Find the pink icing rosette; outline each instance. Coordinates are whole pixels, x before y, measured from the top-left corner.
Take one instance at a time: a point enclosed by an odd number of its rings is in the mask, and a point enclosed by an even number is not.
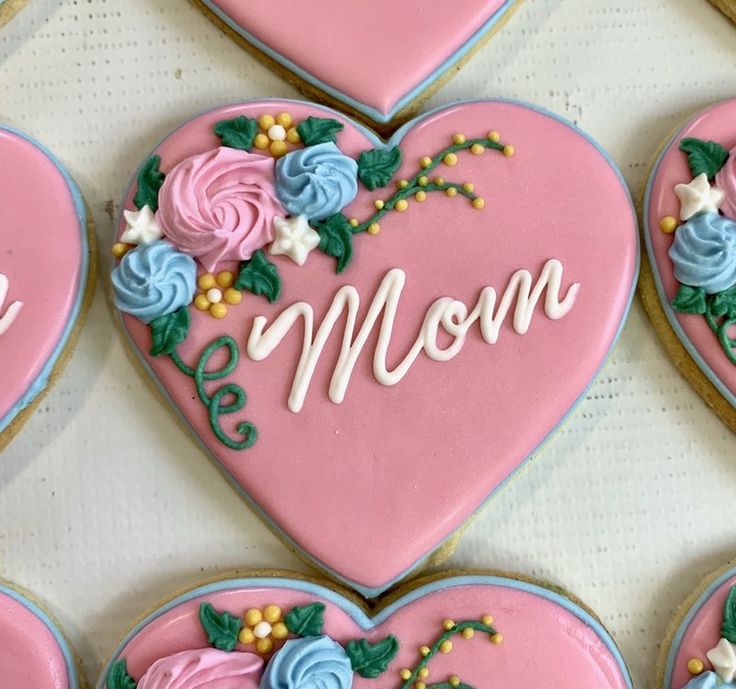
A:
[[[186,159],[174,167],[167,175],[159,193],[159,207],[156,218],[168,240],[181,251],[199,260],[207,271],[213,271],[220,261],[247,261],[255,252],[271,242],[273,238],[273,217],[287,215],[274,192],[274,159],[232,148],[221,147]]]
[[[716,175],[715,180],[716,186],[723,190],[725,194],[724,199],[720,208],[725,215],[736,220],[736,147],[731,151],[726,163]]]
[[[137,689],[258,689],[264,659],[254,654],[242,652],[227,652],[211,648],[206,648],[181,652],[160,659],[153,663],[137,684]]]

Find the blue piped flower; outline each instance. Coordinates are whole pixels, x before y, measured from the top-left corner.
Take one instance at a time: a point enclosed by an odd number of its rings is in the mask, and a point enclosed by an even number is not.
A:
[[[689,680],[683,689],[715,689],[718,687],[725,689],[736,686],[732,683],[724,683],[716,673],[712,671],[705,671]]]
[[[350,689],[353,677],[351,662],[342,646],[327,636],[321,636],[288,640],[272,658],[266,668],[260,683],[260,689]]]

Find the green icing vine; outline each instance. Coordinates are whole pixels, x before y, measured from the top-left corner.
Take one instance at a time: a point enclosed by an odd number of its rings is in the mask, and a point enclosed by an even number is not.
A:
[[[247,396],[243,388],[232,382],[226,384],[219,388],[210,397],[205,388],[205,382],[219,380],[231,374],[237,366],[239,358],[237,343],[232,337],[222,336],[211,343],[203,352],[194,368],[187,367],[175,349],[169,355],[172,361],[182,373],[194,379],[198,396],[203,404],[207,408],[210,427],[218,440],[232,450],[242,450],[251,447],[257,440],[257,428],[250,422],[241,422],[236,429],[242,440],[236,440],[228,436],[220,426],[220,416],[236,413],[244,407],[247,401]],[[223,347],[227,349],[229,354],[229,362],[222,368],[215,371],[207,371],[206,366],[216,351]],[[224,403],[224,397],[232,396],[230,403]]]

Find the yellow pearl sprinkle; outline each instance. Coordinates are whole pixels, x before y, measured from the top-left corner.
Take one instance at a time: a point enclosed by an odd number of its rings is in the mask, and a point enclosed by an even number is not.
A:
[[[116,258],[121,259],[130,249],[130,245],[123,243],[115,243],[112,248],[112,255]]]
[[[474,190],[474,184],[469,182],[467,182],[462,185],[462,189],[467,192],[471,192],[471,194]]]
[[[492,635],[491,634],[490,639],[491,643],[495,645],[499,645],[504,642],[503,641],[503,637],[501,633],[496,633]]]
[[[286,140],[292,144],[296,144],[300,143],[300,136],[297,129],[294,127],[292,127],[287,130],[286,135]]]
[[[293,117],[287,112],[282,112],[277,115],[275,119],[275,123],[282,126],[286,129],[290,128],[293,123]]]
[[[448,187],[445,191],[446,195],[451,198],[454,198],[457,194],[458,192],[456,187]]]
[[[445,182],[443,178],[439,176],[436,176],[433,181],[436,185],[440,186],[444,185]]]
[[[225,302],[231,305],[235,305],[241,302],[243,297],[242,293],[238,290],[231,287],[226,289],[223,294],[223,298]]]
[[[399,674],[401,679],[405,681],[409,679],[410,678],[412,674],[410,670],[406,668],[402,669],[401,669]]]
[[[280,640],[284,639],[289,635],[288,629],[283,622],[276,622],[272,628],[271,636],[275,639]]]
[[[270,604],[265,607],[263,611],[263,615],[266,621],[272,624],[280,620],[282,614],[282,610],[279,606],[274,604]]]
[[[397,181],[397,188],[399,189],[403,189],[408,188],[409,184],[408,180],[404,179]]]
[[[403,212],[407,210],[408,206],[408,201],[405,199],[401,199],[396,202],[394,206],[395,210],[399,212]]]
[[[261,610],[256,608],[250,608],[245,614],[244,620],[247,625],[252,627],[256,625],[263,620],[263,615]]]
[[[205,294],[200,294],[196,296],[194,302],[195,308],[201,311],[207,311],[210,306],[210,302]]]
[[[453,166],[457,164],[458,160],[456,153],[447,153],[443,159],[444,164],[448,166]]]
[[[209,310],[212,317],[218,319],[222,319],[226,317],[228,312],[227,306],[221,302],[219,302],[211,305]]]
[[[479,143],[476,143],[471,146],[470,151],[473,155],[480,155],[484,152],[485,148],[484,146]]]
[[[420,159],[420,165],[422,168],[426,168],[430,166],[432,162],[432,161],[431,157],[425,156]]]
[[[485,201],[482,197],[478,197],[472,200],[472,207],[478,210],[483,209],[485,206]]]
[[[221,288],[226,289],[232,286],[235,280],[235,274],[231,271],[221,271],[216,277],[216,282]]]
[[[460,682],[460,678],[456,675],[452,675],[448,678],[448,682],[451,686],[455,687],[459,686]]]
[[[423,202],[425,201],[427,197],[427,193],[425,191],[419,190],[421,191],[417,191],[414,195],[415,200],[419,202]]]
[[[697,675],[701,674],[704,670],[704,663],[701,659],[697,658],[693,658],[688,661],[687,666],[688,671],[693,675]]]
[[[464,134],[460,133],[456,133],[452,138],[452,140],[453,144],[460,145],[464,144],[466,142],[466,138]]]
[[[274,645],[272,638],[263,638],[257,640],[256,645],[256,649],[259,653],[264,654],[270,653],[273,649]]]
[[[266,150],[270,143],[270,141],[267,135],[263,133],[260,133],[255,136],[254,141],[254,145],[256,149],[262,150]]]
[[[511,145],[505,145],[503,149],[503,155],[507,157],[511,157],[515,154],[515,150],[513,146]]]
[[[368,226],[367,230],[368,234],[373,235],[374,235],[378,234],[380,230],[380,226],[378,222],[373,222]]]
[[[414,688],[417,689],[427,689],[427,686],[425,682],[421,681],[416,681],[414,684]]]
[[[427,678],[429,675],[429,668],[425,666],[425,667],[421,668],[417,673],[420,678]]]
[[[274,141],[270,144],[269,148],[271,155],[276,158],[279,158],[286,154],[288,150],[288,144],[284,141]]]
[[[246,645],[252,644],[255,640],[255,636],[252,630],[247,627],[243,627],[240,632],[238,638],[241,644]]]
[[[666,216],[660,221],[659,226],[662,231],[668,234],[673,233],[677,229],[678,223],[675,217],[671,216]]]
[[[451,619],[448,618],[443,621],[442,625],[444,629],[448,631],[452,629],[455,625],[455,622]]]
[[[492,142],[497,143],[500,141],[500,134],[496,131],[492,131],[487,134],[487,139]]]
[[[384,208],[385,204],[384,200],[378,199],[374,201],[374,205],[376,209],[380,210]]]
[[[264,114],[259,117],[258,120],[259,127],[265,131],[275,124],[275,120],[274,117],[268,114]]]
[[[446,640],[442,641],[439,647],[440,652],[444,653],[448,653],[452,650],[453,646],[452,642],[449,640]]]
[[[357,227],[359,224],[359,222],[357,218],[352,218],[349,220],[349,224],[353,227]]]
[[[431,650],[428,646],[424,645],[420,647],[419,651],[421,655],[426,657],[430,654]]]
[[[486,614],[481,617],[481,623],[487,626],[491,626],[494,622],[494,618],[491,614]]]
[[[473,638],[474,634],[474,630],[473,629],[468,627],[462,630],[461,634],[464,639],[469,639]]]
[[[215,276],[209,273],[205,273],[200,275],[198,279],[198,285],[201,289],[206,291],[215,287],[216,287],[216,281]]]
[[[421,186],[426,186],[430,183],[428,177],[423,175],[418,178],[417,183]]]

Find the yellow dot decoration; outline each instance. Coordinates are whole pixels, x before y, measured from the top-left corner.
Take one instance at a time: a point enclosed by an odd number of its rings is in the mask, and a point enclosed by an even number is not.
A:
[[[461,634],[464,639],[469,639],[473,638],[474,634],[474,630],[473,629],[468,627],[462,630]]]
[[[263,638],[256,641],[256,649],[259,653],[264,654],[270,653],[273,649],[274,645],[272,638]]]
[[[421,655],[426,657],[430,654],[431,650],[428,646],[424,645],[420,647],[419,651]]]
[[[399,212],[403,212],[407,210],[408,208],[408,203],[406,199],[401,199],[396,202],[394,206],[395,210]]]
[[[198,284],[199,288],[206,291],[215,287],[216,287],[216,280],[215,276],[209,273],[205,273],[200,275],[198,279]]]
[[[452,138],[452,140],[453,144],[457,145],[461,145],[465,144],[466,140],[466,138],[464,134],[460,133],[456,133]]]
[[[379,223],[375,222],[373,222],[368,226],[367,231],[370,235],[376,235],[380,232],[380,227]]]
[[[240,632],[238,638],[239,642],[244,645],[248,645],[254,643],[255,639],[255,636],[251,628],[243,627]]]
[[[209,310],[210,304],[209,300],[205,294],[200,294],[196,296],[194,302],[195,308],[201,311],[205,311]]]
[[[487,138],[490,141],[494,143],[498,143],[500,140],[500,134],[496,131],[492,131],[488,133]]]
[[[484,208],[485,206],[485,201],[482,197],[478,197],[474,199],[471,202],[474,209],[480,210]]]
[[[270,141],[269,137],[263,133],[258,133],[254,139],[254,147],[260,150],[265,150],[269,147]]]
[[[297,129],[294,127],[292,127],[287,129],[286,135],[286,139],[289,143],[296,144],[300,143],[301,139]]]
[[[277,622],[273,625],[271,634],[274,639],[281,640],[286,638],[289,634],[288,629],[283,622]]]
[[[448,197],[453,198],[457,196],[458,191],[456,187],[451,187],[446,188],[445,192]]]
[[[276,122],[274,117],[268,114],[262,114],[258,119],[258,124],[261,129],[266,130],[273,126]]]
[[[349,224],[353,227],[357,227],[359,224],[359,222],[357,218],[352,218],[349,220]]]
[[[410,678],[412,674],[410,670],[406,668],[404,668],[400,670],[399,675],[401,679],[405,681],[409,679]]]
[[[433,181],[436,185],[440,186],[444,185],[445,181],[441,176],[436,176]]]
[[[672,216],[667,216],[662,218],[659,224],[660,229],[665,233],[671,234],[677,229],[678,225],[677,219]]]
[[[471,154],[476,155],[480,155],[484,152],[485,148],[482,144],[478,143],[476,143],[471,146],[470,150]]]
[[[452,650],[453,646],[452,642],[448,639],[442,641],[439,647],[439,651],[443,653],[448,653]]]
[[[115,243],[112,248],[112,254],[116,259],[120,259],[126,254],[127,254],[131,247],[130,245],[123,243]]]
[[[455,166],[458,161],[457,155],[451,152],[446,154],[443,159],[444,164],[448,166]]]
[[[287,112],[282,112],[277,115],[275,119],[275,123],[283,127],[288,130],[293,124],[293,117]]]
[[[417,183],[421,186],[426,186],[430,183],[428,177],[423,175],[418,178]]]
[[[269,151],[274,158],[280,158],[288,152],[288,144],[284,141],[272,141],[269,147]]]
[[[252,608],[247,611],[244,617],[244,621],[245,621],[247,625],[252,627],[260,623],[263,619],[263,614],[261,610],[256,608]]]
[[[218,319],[222,319],[227,316],[228,310],[226,305],[220,302],[211,305],[209,311],[212,317]]]
[[[443,628],[447,631],[451,630],[455,625],[455,623],[451,618],[450,620],[449,618],[444,620],[442,624]]]
[[[451,686],[455,687],[459,686],[460,682],[460,678],[456,675],[452,675],[448,678],[448,682]]]
[[[430,672],[429,667],[425,666],[418,671],[418,676],[423,679],[428,677]]]
[[[282,609],[277,605],[272,604],[266,606],[263,611],[263,616],[266,621],[272,624],[280,620],[282,615]],[[278,121],[278,117],[282,117],[283,114],[277,117],[277,123]]]
[[[216,277],[216,281],[218,286],[224,289],[230,288],[234,284],[235,278],[235,274],[231,271],[221,271]]]
[[[515,148],[511,145],[505,145],[503,149],[503,155],[507,157],[512,157],[515,153]]]
[[[426,192],[421,190],[419,191],[415,192],[414,197],[417,202],[423,202],[426,200],[427,196]]]
[[[404,179],[397,181],[397,188],[401,190],[406,188],[410,185],[409,184],[408,180]]]
[[[498,633],[496,633],[492,635],[491,634],[490,639],[491,643],[495,645],[499,645],[503,643],[503,638],[502,634]]]
[[[462,185],[462,188],[464,191],[472,193],[475,189],[474,184],[470,182],[467,182]]]
[[[693,658],[688,661],[687,666],[688,671],[693,675],[697,675],[701,674],[704,670],[705,666],[703,661],[699,658]]]
[[[421,681],[416,681],[414,684],[414,689],[427,689],[427,686],[425,682]]]
[[[379,199],[374,201],[374,205],[377,210],[381,210],[384,208],[385,204],[384,200]]]
[[[481,617],[481,623],[487,626],[491,626],[494,622],[495,621],[493,616],[489,614],[486,614]]]
[[[426,168],[430,166],[432,164],[432,160],[429,156],[425,156],[420,159],[420,165],[422,168]]]

